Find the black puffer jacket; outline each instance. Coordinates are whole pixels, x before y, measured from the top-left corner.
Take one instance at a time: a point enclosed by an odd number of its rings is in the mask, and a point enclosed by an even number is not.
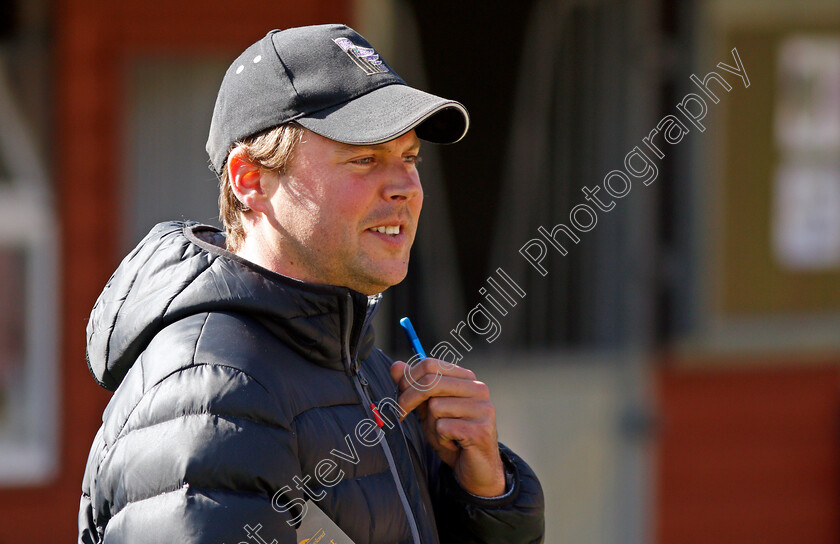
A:
[[[307,284],[264,270],[223,250],[223,236],[214,228],[194,224],[168,223],[157,226],[122,263],[97,301],[88,324],[88,358],[90,370],[100,385],[115,392],[103,416],[103,424],[94,441],[84,477],[79,519],[79,543],[213,543],[264,542],[294,543],[296,530],[286,522],[300,509],[281,510],[304,497],[304,489],[319,499],[316,503],[357,544],[460,542],[526,543],[541,542],[544,527],[542,490],[532,470],[513,453],[501,446],[513,491],[501,499],[480,499],[465,492],[427,444],[414,413],[399,425],[387,402],[381,404],[385,425],[381,431],[359,422],[374,417],[369,405],[397,395],[389,374],[390,360],[373,346],[368,297],[345,288]],[[383,435],[384,439],[374,446],[359,441]]]

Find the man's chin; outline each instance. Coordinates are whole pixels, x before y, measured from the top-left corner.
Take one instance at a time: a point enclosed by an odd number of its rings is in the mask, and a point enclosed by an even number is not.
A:
[[[407,267],[399,267],[393,270],[379,270],[378,273],[369,275],[360,281],[356,282],[356,286],[351,288],[367,295],[372,295],[380,293],[402,282],[405,278],[407,274]]]

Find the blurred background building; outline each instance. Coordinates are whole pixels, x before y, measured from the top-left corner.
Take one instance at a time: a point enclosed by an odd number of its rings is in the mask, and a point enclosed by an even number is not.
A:
[[[498,316],[499,336],[492,344],[476,334],[463,363],[489,383],[497,406],[500,437],[534,465],[547,492],[547,543],[836,543],[840,538],[840,4],[835,0],[528,0],[497,2],[423,0],[199,1],[3,0],[0,11],[0,543],[73,541],[84,462],[109,396],[89,376],[84,357],[86,319],[95,299],[121,258],[159,220],[192,219],[217,225],[216,186],[203,149],[215,95],[225,69],[241,50],[273,28],[342,21],[362,32],[407,82],[464,102],[473,114],[470,135],[455,147],[424,146],[423,179],[427,202],[408,280],[389,291],[377,328],[381,346],[405,357],[409,349],[394,328],[398,317],[409,314],[427,345],[444,340],[479,302]],[[714,70],[732,89],[708,82],[719,102],[708,97],[702,131],[682,116],[686,132],[676,143],[662,143],[656,178],[647,186],[639,179],[573,241],[561,234],[567,256],[547,245],[544,276],[526,261],[519,249],[563,222],[609,172],[631,168],[624,159],[635,147],[653,153],[642,141],[691,93],[705,95],[695,83]],[[488,301],[500,267],[526,294],[503,314]],[[719,66],[736,67],[735,48],[747,78]]]

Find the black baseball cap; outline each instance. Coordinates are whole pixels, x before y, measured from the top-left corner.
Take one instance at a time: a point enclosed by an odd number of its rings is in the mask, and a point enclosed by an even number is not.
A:
[[[435,143],[453,143],[464,137],[469,125],[468,112],[462,104],[409,87],[388,65],[362,36],[345,25],[329,24],[270,31],[267,35],[244,51],[227,71],[218,94],[206,147],[212,167],[217,174],[221,173],[231,148],[238,141],[292,120],[315,133],[338,142],[357,145],[373,145],[391,140],[414,129],[419,138]]]

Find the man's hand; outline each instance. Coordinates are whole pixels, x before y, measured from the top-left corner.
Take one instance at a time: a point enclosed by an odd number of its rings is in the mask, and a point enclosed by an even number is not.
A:
[[[411,367],[401,361],[394,362],[390,370],[392,378],[399,386],[398,404],[408,413],[416,408],[423,425],[425,435],[442,460],[452,468],[460,485],[472,494],[484,497],[493,497],[505,493],[505,478],[503,465],[499,452],[494,410],[487,385],[476,380],[473,371],[432,358],[427,358]],[[429,390],[424,391],[413,387],[405,375],[407,368],[413,382]],[[429,386],[437,380],[433,388]]]

